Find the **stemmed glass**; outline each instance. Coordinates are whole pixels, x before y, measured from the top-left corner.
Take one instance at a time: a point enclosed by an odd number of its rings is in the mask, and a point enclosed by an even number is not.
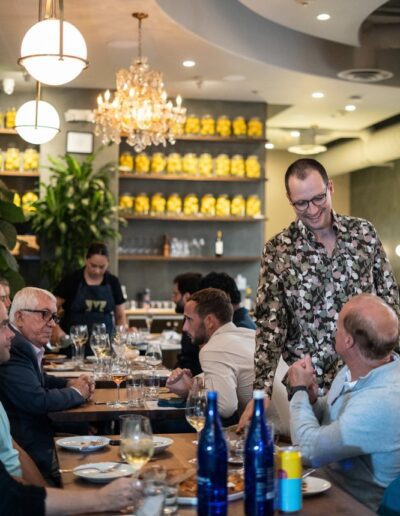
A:
[[[111,367],[110,375],[112,380],[117,386],[117,402],[111,402],[110,405],[119,408],[123,406],[120,400],[120,386],[123,381],[125,381],[128,375],[128,366],[125,360],[121,359],[122,358],[117,358],[113,363]]]
[[[75,325],[70,327],[70,335],[73,341],[76,350],[76,354],[77,362],[78,367],[82,367],[84,363],[84,359],[85,355],[84,350],[85,345],[88,339],[88,330],[87,325]]]
[[[94,323],[92,327],[92,334],[106,334],[107,332],[105,323]]]
[[[153,320],[153,315],[151,313],[147,313],[145,317],[145,321],[147,329],[149,334],[151,333],[151,328]]]
[[[145,355],[145,359],[146,363],[151,369],[155,369],[155,367],[161,364],[162,364],[162,352],[160,344],[156,342],[149,342],[147,346],[147,349]]]
[[[207,400],[207,393],[204,382],[204,377],[198,376],[193,379],[193,383],[186,402],[185,416],[187,421],[197,432],[197,442],[199,441],[200,433],[205,424]]]
[[[131,465],[134,471],[135,476],[140,470],[151,458],[154,452],[154,446],[151,428],[150,421],[147,417],[136,415],[127,415],[125,416],[120,416],[121,429],[120,432],[121,439],[120,444],[120,454],[123,460],[125,460]]]

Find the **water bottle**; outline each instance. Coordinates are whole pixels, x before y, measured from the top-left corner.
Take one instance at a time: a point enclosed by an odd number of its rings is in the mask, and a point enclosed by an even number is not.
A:
[[[217,408],[217,393],[211,390],[207,395],[207,412],[205,425],[200,436],[198,448],[198,467],[197,472],[198,494],[198,505],[197,511],[200,516],[223,515],[227,515],[227,448]]]
[[[254,410],[252,419],[245,444],[245,514],[248,516],[272,516],[274,512],[274,446],[272,436],[264,418],[264,391],[259,390],[255,390],[253,394],[254,402]]]

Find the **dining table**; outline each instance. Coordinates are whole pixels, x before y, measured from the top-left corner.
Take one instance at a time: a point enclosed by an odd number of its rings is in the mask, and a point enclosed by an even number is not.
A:
[[[75,422],[104,422],[116,420],[122,415],[131,414],[145,415],[151,419],[156,419],[168,417],[169,419],[176,418],[184,418],[185,408],[167,407],[158,406],[158,400],[145,400],[142,407],[132,407],[127,402],[127,392],[126,388],[120,388],[120,399],[123,406],[117,406],[109,404],[109,402],[115,402],[117,395],[117,390],[114,386],[114,389],[107,388],[103,389],[96,389],[92,400],[85,403],[77,407],[49,413],[50,419],[56,423]],[[176,396],[168,391],[165,387],[160,388],[159,399],[167,399],[176,398]]]
[[[333,483],[329,489],[321,493],[303,497],[303,507],[300,513],[305,516],[323,516],[327,515],[356,516],[368,516],[376,514],[359,502],[338,486]],[[119,445],[109,445],[100,450],[92,452],[74,452],[68,451],[56,445],[56,451],[60,469],[62,485],[65,490],[74,489],[84,490],[90,488],[98,488],[102,486],[76,477],[72,471],[75,467],[97,462],[120,461]],[[192,468],[195,475],[195,466],[191,465],[188,461],[196,456],[196,446],[193,442],[193,434],[163,434],[174,442],[165,451],[153,456],[152,460],[143,469],[152,465],[162,465],[168,470],[180,470],[185,472]],[[244,508],[243,499],[229,502],[228,516],[244,516]],[[180,505],[178,515],[187,516],[196,514],[196,507],[188,505]],[[312,476],[323,477],[323,473],[318,470]],[[119,439],[118,435],[109,437],[115,441]]]

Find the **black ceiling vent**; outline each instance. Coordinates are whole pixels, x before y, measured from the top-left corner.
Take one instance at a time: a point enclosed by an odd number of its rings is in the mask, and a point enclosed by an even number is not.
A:
[[[393,73],[389,71],[376,68],[356,68],[342,71],[338,73],[338,77],[345,80],[356,82],[369,83],[373,83],[381,81],[387,80],[393,77]]]

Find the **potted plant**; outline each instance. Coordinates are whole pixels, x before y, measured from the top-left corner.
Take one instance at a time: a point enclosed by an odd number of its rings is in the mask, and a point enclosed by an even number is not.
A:
[[[39,200],[34,203],[35,212],[31,215],[32,227],[49,254],[49,258],[44,260],[43,269],[48,278],[51,288],[55,287],[64,276],[83,266],[84,258],[88,247],[94,241],[103,241],[109,238],[119,238],[119,233],[116,228],[116,223],[118,219],[116,201],[109,189],[109,177],[115,165],[107,164],[95,171],[93,165],[95,154],[90,155],[81,162],[67,154],[59,158],[49,157],[51,176],[48,184],[41,183],[42,194]]]
[[[2,180],[0,183],[0,276],[8,280],[10,284],[12,293],[24,287],[24,281],[18,270],[18,263],[10,251],[15,247],[17,240],[17,231],[13,224],[25,222],[25,218],[22,209],[13,203],[14,193],[9,190]]]

